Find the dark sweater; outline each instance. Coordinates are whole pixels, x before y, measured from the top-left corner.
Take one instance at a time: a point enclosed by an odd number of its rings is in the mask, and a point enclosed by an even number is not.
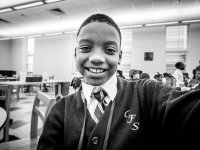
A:
[[[109,137],[107,150],[146,149],[165,149],[169,150],[177,148],[178,149],[200,149],[200,90],[188,92],[181,92],[167,86],[163,86],[160,82],[149,80],[139,80],[131,82],[118,78],[117,86],[118,90],[115,100],[115,105]],[[84,104],[81,98],[80,89],[77,93],[70,95],[62,99],[54,105],[46,120],[42,134],[39,141],[37,150],[77,150],[84,119]],[[107,124],[110,113],[111,103],[98,123],[93,129],[93,123],[87,115],[86,129],[84,139],[83,149],[92,150],[102,150]]]

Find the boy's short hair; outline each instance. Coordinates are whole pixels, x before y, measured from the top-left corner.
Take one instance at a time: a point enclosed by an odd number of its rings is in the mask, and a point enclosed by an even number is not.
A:
[[[120,46],[121,44],[121,32],[118,26],[113,19],[108,16],[104,14],[96,14],[92,15],[89,17],[83,22],[79,28],[77,34],[77,38],[79,34],[81,29],[86,25],[90,23],[95,22],[108,23],[106,24],[110,25],[116,29],[119,35],[120,39]]]

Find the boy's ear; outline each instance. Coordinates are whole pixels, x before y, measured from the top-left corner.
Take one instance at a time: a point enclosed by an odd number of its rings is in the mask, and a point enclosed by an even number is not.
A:
[[[74,53],[74,57],[76,57],[76,54],[77,48],[76,46]]]
[[[122,50],[120,48],[119,57],[118,65],[120,65],[122,57]]]

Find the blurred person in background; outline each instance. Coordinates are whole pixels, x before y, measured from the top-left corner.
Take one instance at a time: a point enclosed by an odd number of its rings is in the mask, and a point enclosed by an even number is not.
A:
[[[132,68],[129,72],[129,76],[132,81],[137,80],[139,80],[140,77],[139,70],[133,69]]]
[[[200,83],[200,65],[196,67],[193,71],[193,77],[189,82],[187,86],[193,88],[198,84]]]
[[[117,70],[117,75],[122,78],[125,79],[124,75],[123,74],[122,70]]]
[[[184,86],[184,82],[183,71],[185,69],[185,65],[181,62],[177,62],[175,65],[176,69],[173,73],[172,76],[173,74],[173,76],[176,80],[176,87],[180,87]]]
[[[184,83],[187,88],[188,83],[190,79],[189,75],[186,71],[184,74],[183,72]]]
[[[140,78],[141,79],[150,79],[150,75],[147,73],[141,73]]]
[[[163,84],[170,86],[176,87],[174,86],[176,86],[176,81],[174,77],[169,73],[165,72],[164,74],[163,72]]]
[[[163,79],[162,73],[161,75],[158,71],[156,75],[154,75],[154,79],[156,79],[158,81],[162,81]]]

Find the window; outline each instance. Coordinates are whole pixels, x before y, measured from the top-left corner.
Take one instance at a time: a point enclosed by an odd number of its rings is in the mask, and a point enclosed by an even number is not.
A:
[[[169,73],[173,73],[175,70],[175,66],[176,62],[183,62],[185,65],[186,59],[186,53],[184,52],[177,52],[171,53],[167,52],[166,55],[166,64],[167,72]]]
[[[188,40],[188,26],[186,25],[183,25],[179,26],[170,26],[166,27],[166,63],[166,72],[171,73],[173,73],[175,69],[175,63],[181,61],[179,62],[184,62],[182,63],[186,64],[187,54],[188,48],[187,44]]]
[[[132,48],[132,29],[121,29],[122,39],[121,48],[123,52],[122,56],[122,60],[121,63],[118,68],[120,70],[122,70],[123,74],[126,78],[129,78],[129,70],[131,70],[131,64]]]
[[[28,43],[27,58],[27,72],[32,73],[33,73],[33,69],[34,55],[34,40],[35,39],[31,38],[29,40],[28,38]]]

